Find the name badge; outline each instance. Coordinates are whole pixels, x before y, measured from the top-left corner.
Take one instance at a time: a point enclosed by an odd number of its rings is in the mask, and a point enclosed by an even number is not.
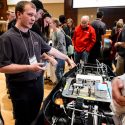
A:
[[[33,64],[38,63],[35,55],[33,57],[29,58],[30,65],[31,64]]]

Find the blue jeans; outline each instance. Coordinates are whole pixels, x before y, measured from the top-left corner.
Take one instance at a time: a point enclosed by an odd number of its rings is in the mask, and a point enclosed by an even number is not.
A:
[[[60,81],[63,75],[65,66],[65,61],[61,59],[56,59],[58,63],[56,67],[56,71],[55,72],[58,82]]]
[[[85,64],[86,62],[87,64],[88,60],[89,53],[85,51],[81,52],[76,52],[75,50],[74,55],[74,59],[76,64],[80,63],[80,60],[84,61]]]

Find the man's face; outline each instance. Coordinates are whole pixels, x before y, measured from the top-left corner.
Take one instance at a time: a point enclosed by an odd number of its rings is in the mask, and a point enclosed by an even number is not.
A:
[[[81,24],[82,28],[87,28],[89,23],[89,20],[86,18],[82,18],[81,20]]]
[[[88,27],[88,22],[86,21],[81,21],[81,25],[83,29],[84,28]]]
[[[36,10],[35,8],[32,8],[30,4],[27,4],[26,6],[25,4],[24,11],[23,13],[19,12],[18,12],[17,16],[18,15],[17,21],[19,21],[20,25],[24,28],[28,28],[28,29],[32,28],[32,26],[34,23],[35,22]]]
[[[7,17],[9,21],[9,22],[13,20],[14,18],[15,20],[15,13],[14,12],[10,12],[10,13]]]

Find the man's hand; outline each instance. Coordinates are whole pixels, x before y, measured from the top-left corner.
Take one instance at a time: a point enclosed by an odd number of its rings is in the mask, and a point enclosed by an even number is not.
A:
[[[57,62],[52,56],[50,60],[49,60],[52,65],[55,66],[59,63]]]
[[[35,72],[42,71],[46,70],[46,65],[45,67],[44,63],[37,63],[29,65],[28,66],[28,70],[31,71]]]
[[[66,61],[71,68],[75,67],[76,65],[73,60],[72,61],[69,57]]]
[[[117,78],[113,79],[112,84],[112,96],[113,98],[119,105],[124,106],[125,106],[125,97],[121,95],[121,88],[122,90],[124,86],[123,85],[123,81],[120,79],[116,77]]]
[[[45,53],[44,52],[41,56],[41,59],[44,60],[48,61],[49,62],[54,66],[56,66],[58,62],[55,60],[53,56],[48,55]]]
[[[116,42],[114,46],[116,47],[120,46],[120,42]]]
[[[114,46],[117,47],[119,46],[125,48],[125,42],[116,42]]]

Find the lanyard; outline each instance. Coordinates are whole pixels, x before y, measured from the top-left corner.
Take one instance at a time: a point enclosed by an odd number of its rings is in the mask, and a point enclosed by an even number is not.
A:
[[[26,45],[25,41],[22,35],[20,30],[19,29],[20,35],[21,37],[25,47],[28,57],[29,59],[30,57],[27,46]],[[29,30],[31,42],[33,47],[33,53],[35,56],[35,53],[33,41],[32,36],[30,31]]]

